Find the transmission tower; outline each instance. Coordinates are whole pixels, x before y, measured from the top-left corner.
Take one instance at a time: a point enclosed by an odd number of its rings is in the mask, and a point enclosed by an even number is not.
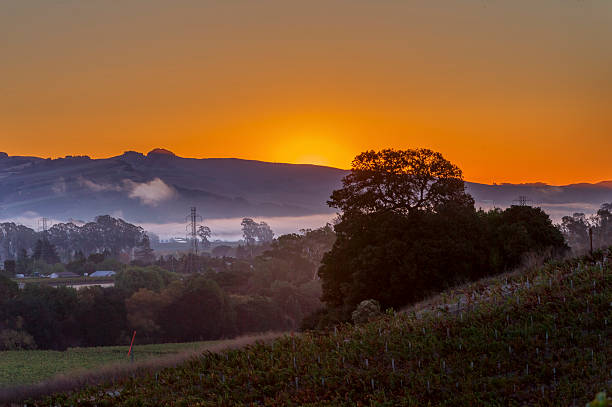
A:
[[[40,219],[39,219],[38,223],[39,231],[43,233],[42,234],[43,240],[46,240],[48,236],[47,237],[47,232],[50,224],[50,220],[48,218],[44,217]]]
[[[198,237],[197,233],[198,229],[198,224],[203,220],[201,216],[197,215],[197,211],[196,207],[191,207],[190,213],[187,217],[188,224],[186,225],[187,237],[190,243],[190,252],[196,255],[198,254]]]
[[[522,195],[518,197],[519,198],[513,201],[516,202],[518,203],[518,206],[527,206],[527,203],[532,201],[526,196]]]
[[[39,219],[38,223],[39,227],[39,231],[42,232],[41,247],[41,252],[40,254],[42,259],[47,259],[49,242],[48,244],[48,233],[47,233],[50,222],[48,218],[44,217]]]
[[[49,219],[45,217],[44,217],[38,220],[39,227],[39,230],[43,232],[43,233],[45,236],[48,228]]]
[[[197,230],[198,232],[198,223],[202,221],[202,217],[198,215],[196,207],[191,207],[190,211],[190,215],[186,217],[188,224],[186,225],[187,239],[190,245],[190,249],[187,258],[187,272],[191,273],[197,271],[198,239]]]

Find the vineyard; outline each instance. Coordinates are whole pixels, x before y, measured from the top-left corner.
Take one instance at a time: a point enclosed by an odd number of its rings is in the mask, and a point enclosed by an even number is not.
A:
[[[575,259],[482,281],[444,293],[423,306],[400,313],[389,312],[382,318],[362,326],[340,326],[327,333],[309,333],[284,337],[268,344],[260,343],[238,350],[204,354],[175,367],[137,374],[102,385],[64,394],[56,394],[28,404],[40,406],[67,405],[94,406],[204,406],[249,405],[285,406],[298,405],[424,406],[429,405],[458,406],[583,406],[598,392],[610,389],[612,376],[612,280],[609,261],[595,262]]]

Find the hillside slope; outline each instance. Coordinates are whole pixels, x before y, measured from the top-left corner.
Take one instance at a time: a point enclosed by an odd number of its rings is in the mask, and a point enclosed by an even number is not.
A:
[[[256,405],[280,406],[291,405],[466,406],[583,405],[596,393],[611,385],[612,353],[612,277],[609,260],[597,263],[573,260],[482,281],[441,294],[436,300],[406,312],[387,316],[363,326],[343,326],[327,334],[308,333],[297,336],[287,336],[269,345],[261,344],[219,354],[207,353],[180,366],[68,394],[52,396],[36,405],[160,405],[183,406]]]

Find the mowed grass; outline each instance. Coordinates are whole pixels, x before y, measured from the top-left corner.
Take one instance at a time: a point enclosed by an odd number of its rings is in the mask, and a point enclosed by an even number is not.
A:
[[[106,365],[126,364],[130,363],[127,355],[129,346],[111,346],[109,347],[71,348],[64,351],[37,350],[27,351],[8,351],[0,352],[0,388],[37,383],[54,377],[60,374],[74,373],[75,371],[93,369]],[[199,350],[220,342],[218,341],[158,344],[146,345],[134,345],[135,361],[141,361],[170,355]]]

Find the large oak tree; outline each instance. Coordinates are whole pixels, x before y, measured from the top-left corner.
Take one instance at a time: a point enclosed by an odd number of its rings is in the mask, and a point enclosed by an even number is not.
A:
[[[360,213],[364,214],[385,211],[393,211],[404,215],[418,210],[435,211],[439,206],[449,202],[465,204],[473,204],[472,198],[466,193],[462,173],[458,167],[447,160],[440,153],[427,149],[416,149],[402,150],[387,149],[377,152],[367,151],[360,154],[353,160],[351,172],[343,180],[343,188],[334,191],[328,204],[339,209],[345,214]]]

